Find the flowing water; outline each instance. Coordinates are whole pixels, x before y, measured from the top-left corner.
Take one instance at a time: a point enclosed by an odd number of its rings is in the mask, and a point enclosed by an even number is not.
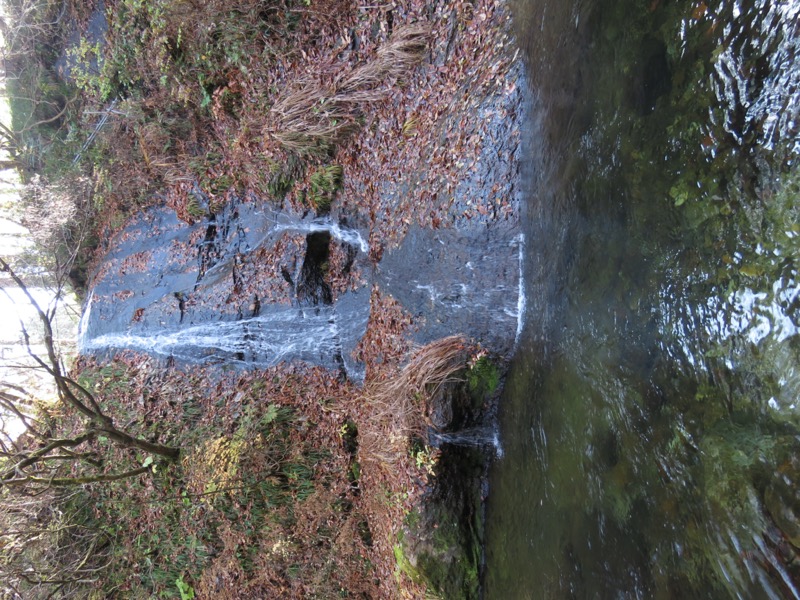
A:
[[[429,438],[431,444],[435,446],[440,446],[443,444],[447,444],[485,449],[491,447],[498,458],[502,458],[503,452],[498,433],[496,429],[491,427],[475,427],[452,432],[444,432],[434,431],[430,433]]]
[[[324,218],[306,219],[253,203],[236,203],[193,224],[182,223],[171,210],[153,209],[139,216],[117,237],[94,279],[80,325],[80,351],[94,353],[130,349],[191,363],[238,364],[261,369],[294,359],[345,370],[357,378],[361,371],[349,355],[365,329],[369,311],[369,293],[345,294],[334,302],[319,265],[326,260],[331,244],[341,244],[353,262],[369,250],[361,233]],[[279,244],[287,247],[282,253],[273,251]]]
[[[108,333],[94,337],[84,343],[82,351],[102,350],[110,348],[127,348],[190,362],[212,357],[221,362],[240,361],[262,368],[273,366],[284,360],[296,358],[323,365],[340,350],[334,310],[325,307],[308,309],[287,307],[263,311],[256,317],[183,327],[170,330],[149,331],[138,334],[127,332]]]
[[[515,15],[519,39],[527,55],[532,97],[527,154],[528,204],[525,218],[527,317],[499,411],[504,455],[493,466],[487,512],[487,541],[484,592],[487,599],[546,598],[797,598],[800,594],[800,336],[800,283],[796,269],[800,251],[800,176],[796,166],[800,144],[800,2],[789,0],[702,0],[690,3],[665,0],[519,0]]]
[[[412,227],[399,247],[386,251],[377,266],[368,259],[369,246],[362,232],[339,221],[292,214],[259,200],[234,202],[192,224],[180,221],[172,210],[154,208],[140,214],[114,239],[92,282],[80,326],[80,351],[101,354],[130,349],[184,362],[260,368],[296,360],[339,370],[358,382],[366,373],[357,351],[370,317],[372,287],[397,299],[413,320],[412,336],[420,344],[458,332],[471,335],[496,352],[509,353],[520,327],[524,296],[521,278],[523,238],[514,222],[435,231]],[[335,294],[329,281],[338,278],[350,283]],[[344,259],[331,268],[333,252]]]

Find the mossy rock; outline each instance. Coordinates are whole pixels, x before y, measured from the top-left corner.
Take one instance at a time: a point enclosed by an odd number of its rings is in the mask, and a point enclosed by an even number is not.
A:
[[[478,448],[445,448],[440,461],[439,476],[422,512],[411,512],[406,519],[404,533],[400,536],[395,551],[399,570],[407,574],[413,581],[425,583],[431,592],[448,599],[476,599],[480,597],[480,573],[482,553],[483,521],[481,490],[484,456]]]

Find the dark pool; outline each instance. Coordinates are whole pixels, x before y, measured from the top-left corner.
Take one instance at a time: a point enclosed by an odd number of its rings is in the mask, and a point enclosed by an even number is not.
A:
[[[532,89],[527,154],[526,260],[527,320],[500,406],[500,431],[505,455],[493,465],[488,505],[485,598],[800,598],[800,284],[796,267],[800,254],[800,117],[800,3],[795,1],[519,0],[515,16],[519,39],[527,54]]]

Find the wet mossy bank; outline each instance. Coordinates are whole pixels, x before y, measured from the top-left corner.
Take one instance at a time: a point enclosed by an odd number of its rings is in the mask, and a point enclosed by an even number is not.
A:
[[[441,598],[454,599],[476,599],[481,597],[481,581],[484,564],[485,512],[484,501],[488,492],[488,469],[492,461],[502,454],[496,428],[496,408],[502,389],[503,362],[482,357],[462,373],[464,380],[452,384],[435,399],[431,418],[434,428],[429,431],[427,440],[416,439],[412,445],[412,453],[419,464],[433,447],[438,454],[434,472],[421,503],[407,515],[394,547],[397,569]]]

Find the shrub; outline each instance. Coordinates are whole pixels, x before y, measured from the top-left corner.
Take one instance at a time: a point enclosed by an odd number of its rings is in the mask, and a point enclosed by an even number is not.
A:
[[[379,49],[375,58],[327,86],[314,82],[302,84],[278,99],[270,112],[276,122],[272,134],[287,150],[302,155],[324,156],[359,128],[358,119],[364,104],[379,101],[385,98],[388,92],[387,84],[405,75],[420,62],[427,47],[427,29],[420,25],[411,25],[397,29],[389,41]]]

